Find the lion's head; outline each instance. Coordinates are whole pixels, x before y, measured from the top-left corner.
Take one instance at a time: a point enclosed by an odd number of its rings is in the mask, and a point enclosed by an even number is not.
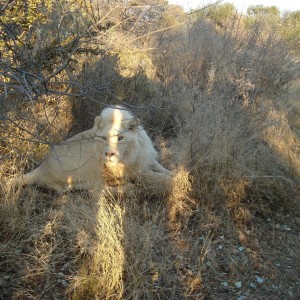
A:
[[[96,140],[99,142],[104,143],[102,149],[102,157],[104,161],[105,165],[109,167],[118,164],[123,164],[127,161],[128,157],[136,146],[138,130],[139,130],[139,123],[138,119],[133,116],[128,110],[121,106],[115,106],[106,108],[102,111],[101,115],[96,117],[95,122]]]

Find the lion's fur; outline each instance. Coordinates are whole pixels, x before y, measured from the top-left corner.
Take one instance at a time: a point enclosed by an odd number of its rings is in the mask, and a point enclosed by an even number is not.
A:
[[[29,173],[22,175],[21,184],[37,184],[47,186],[59,192],[72,189],[91,189],[94,185],[101,186],[105,185],[101,169],[101,158],[99,154],[101,147],[94,139],[95,134],[93,130],[88,130],[78,134],[60,144],[56,145],[46,157],[39,167]]]
[[[95,118],[95,124],[93,128],[78,134],[72,137],[60,144],[55,146],[38,168],[22,176],[20,182],[22,184],[38,184],[47,186],[59,192],[61,192],[72,189],[87,189],[98,188],[103,189],[106,185],[113,186],[117,186],[132,182],[140,178],[145,179],[146,183],[157,185],[166,180],[170,180],[170,172],[160,165],[157,160],[158,155],[149,136],[136,119],[128,110],[121,106],[112,106],[104,109],[101,114]]]

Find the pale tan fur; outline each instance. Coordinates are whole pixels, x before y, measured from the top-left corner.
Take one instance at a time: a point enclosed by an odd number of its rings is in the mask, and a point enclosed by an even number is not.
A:
[[[95,118],[95,124],[93,128],[78,134],[67,140],[61,144],[55,146],[39,167],[21,177],[20,181],[21,185],[32,184],[46,185],[60,193],[72,189],[85,189],[83,190],[109,188],[115,195],[116,191],[115,187],[121,186],[128,190],[132,183],[140,179],[144,182],[144,186],[152,189],[162,189],[171,182],[171,172],[167,170],[158,163],[157,158],[157,153],[150,138],[145,131],[139,124],[138,120],[127,110],[120,106],[107,107],[102,111],[101,115]]]

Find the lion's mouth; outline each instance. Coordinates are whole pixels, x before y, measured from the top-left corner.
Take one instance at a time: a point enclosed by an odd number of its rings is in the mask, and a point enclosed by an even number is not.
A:
[[[118,158],[116,157],[112,157],[108,158],[107,156],[105,163],[106,164],[115,164],[119,162]]]

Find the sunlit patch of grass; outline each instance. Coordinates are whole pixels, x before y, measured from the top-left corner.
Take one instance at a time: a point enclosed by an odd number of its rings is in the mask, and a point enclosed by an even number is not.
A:
[[[78,234],[77,239],[80,264],[78,274],[72,280],[72,282],[68,289],[68,293],[72,299],[108,299],[112,297],[115,299],[121,299],[123,292],[123,273],[125,261],[125,257],[124,248],[122,242],[124,238],[123,223],[124,210],[117,203],[111,203],[104,197],[100,197],[98,204],[98,211],[95,215],[95,224],[94,233],[92,238],[87,236],[88,234],[83,231]]]
[[[191,177],[188,171],[183,168],[177,170],[174,176],[172,184],[172,188],[169,196],[167,201],[168,213],[169,226],[173,229],[179,230],[183,229],[187,222],[192,212],[195,207],[195,203],[192,199],[190,194],[191,190]]]

